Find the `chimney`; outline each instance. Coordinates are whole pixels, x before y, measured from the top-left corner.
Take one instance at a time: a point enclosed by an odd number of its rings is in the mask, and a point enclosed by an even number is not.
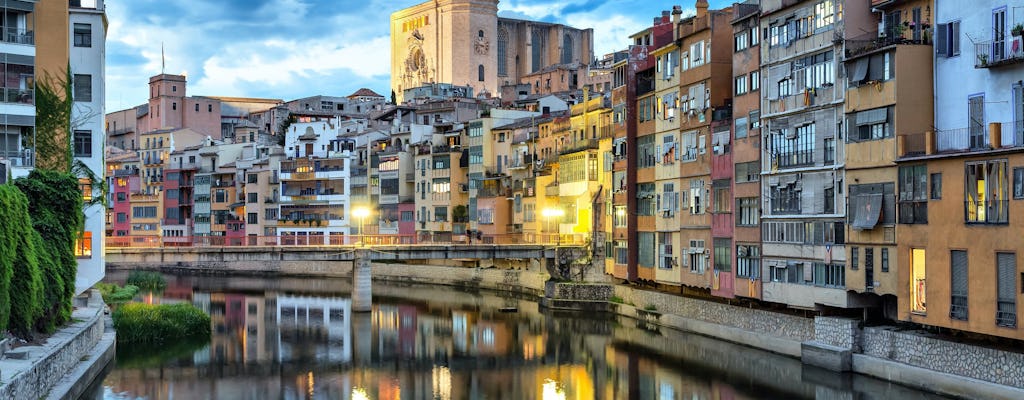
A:
[[[661,23],[668,23],[670,20],[670,15],[669,11],[665,10],[662,11]]]
[[[707,13],[709,6],[707,0],[697,0],[695,5],[696,11],[696,17],[701,18],[707,15]]]
[[[674,5],[672,11],[673,35],[673,39],[678,38],[679,32],[679,27],[682,11],[682,7],[678,5]]]

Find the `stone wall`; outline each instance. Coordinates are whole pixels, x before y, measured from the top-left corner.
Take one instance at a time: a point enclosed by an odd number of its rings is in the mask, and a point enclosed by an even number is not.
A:
[[[844,349],[860,352],[860,345],[862,332],[860,329],[860,321],[855,319],[828,317],[815,317],[814,322],[814,340],[819,343]]]
[[[893,328],[872,327],[863,329],[862,347],[864,355],[897,362],[944,373],[1020,388],[1024,388],[1024,354],[981,347],[930,337],[927,333],[916,331],[899,331]]]
[[[0,382],[0,399],[37,399],[45,397],[53,385],[81,362],[83,357],[91,352],[104,334],[104,329],[102,300],[98,300],[99,306],[94,300],[90,300],[90,307],[77,309],[72,316],[76,322],[59,331],[46,340],[43,346],[23,346],[14,351],[28,351],[28,357],[23,360],[3,359],[0,363],[0,368],[3,372]],[[94,292],[94,297],[99,298],[98,292]]]
[[[549,298],[573,300],[596,301],[606,301],[610,299],[614,292],[614,287],[609,284],[595,284],[575,283],[553,282],[547,282],[545,289],[545,296]]]
[[[685,318],[736,328],[777,338],[800,342],[814,339],[814,324],[812,319],[786,314],[740,307],[709,301],[683,297],[676,295],[636,289],[624,286],[615,286],[615,292],[624,302],[632,304],[641,309],[652,306],[661,314],[671,314]]]

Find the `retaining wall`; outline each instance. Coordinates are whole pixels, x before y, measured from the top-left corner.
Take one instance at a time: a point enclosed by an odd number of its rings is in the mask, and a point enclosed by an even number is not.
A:
[[[42,346],[23,346],[12,351],[28,351],[28,358],[21,360],[7,358],[0,361],[0,399],[38,399],[53,395],[59,397],[64,395],[49,393],[53,386],[71,371],[84,362],[91,363],[99,361],[88,357],[103,337],[105,328],[103,310],[103,304],[98,292],[93,292],[88,307],[79,308],[73,312],[72,317],[75,322],[49,337]]]

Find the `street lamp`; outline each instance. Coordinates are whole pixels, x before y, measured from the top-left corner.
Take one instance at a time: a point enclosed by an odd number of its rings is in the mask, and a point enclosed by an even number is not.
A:
[[[542,215],[546,220],[555,219],[559,219],[565,216],[565,212],[562,208],[546,208],[542,210]],[[560,245],[560,232],[556,228],[556,245]]]
[[[359,220],[359,224],[357,230],[359,238],[359,244],[363,244],[362,233],[362,226],[363,228],[365,218],[370,215],[370,210],[366,207],[357,207],[353,209],[353,215]]]

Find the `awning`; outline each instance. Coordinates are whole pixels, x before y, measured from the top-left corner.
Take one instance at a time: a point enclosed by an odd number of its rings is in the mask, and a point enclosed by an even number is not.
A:
[[[854,197],[854,213],[853,229],[858,230],[869,230],[874,228],[877,224],[879,219],[883,197],[880,192],[875,194],[864,194]]]
[[[868,72],[869,57],[864,57],[857,60],[853,67],[853,70],[851,74],[851,82],[860,82],[865,80]]]
[[[887,118],[887,108],[881,108],[859,112],[856,115],[856,125],[859,126],[877,124],[886,122]]]

